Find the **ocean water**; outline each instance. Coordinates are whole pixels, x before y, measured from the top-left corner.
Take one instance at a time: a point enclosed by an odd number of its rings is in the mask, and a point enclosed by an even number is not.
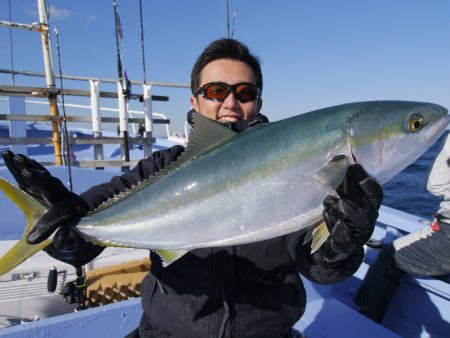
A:
[[[443,143],[449,131],[446,131],[430,149],[415,162],[409,166],[398,175],[383,186],[384,196],[383,204],[427,219],[432,219],[432,215],[438,210],[440,201],[443,199],[433,195],[426,190],[426,184],[429,170]]]

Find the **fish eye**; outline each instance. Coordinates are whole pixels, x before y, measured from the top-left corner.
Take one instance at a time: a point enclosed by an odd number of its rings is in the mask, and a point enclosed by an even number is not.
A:
[[[418,115],[414,115],[410,117],[408,125],[410,131],[415,132],[416,132],[423,128],[424,124],[424,120],[423,120],[422,116]]]

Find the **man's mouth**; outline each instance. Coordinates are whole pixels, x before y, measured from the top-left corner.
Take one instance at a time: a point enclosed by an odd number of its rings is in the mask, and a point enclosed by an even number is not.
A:
[[[222,123],[229,122],[235,122],[240,120],[241,119],[235,116],[223,116],[218,119],[218,121]]]

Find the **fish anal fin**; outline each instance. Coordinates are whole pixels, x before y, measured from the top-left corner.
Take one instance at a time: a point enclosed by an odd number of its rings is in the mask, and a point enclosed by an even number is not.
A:
[[[324,220],[322,219],[310,226],[307,233],[305,237],[304,244],[310,241],[311,241],[311,253],[312,253],[316,252],[329,236],[329,232],[326,224]]]
[[[161,257],[163,266],[165,267],[169,265],[177,260],[187,253],[189,251],[183,250],[165,250],[161,249],[163,250],[151,250],[156,253]]]

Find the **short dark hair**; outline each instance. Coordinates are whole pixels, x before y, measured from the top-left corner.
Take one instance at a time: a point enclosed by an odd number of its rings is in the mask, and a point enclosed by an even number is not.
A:
[[[200,73],[207,64],[218,59],[232,59],[244,62],[251,67],[254,73],[257,87],[262,91],[263,82],[260,62],[259,58],[251,54],[248,47],[243,43],[233,39],[225,39],[216,40],[209,44],[198,58],[192,70],[191,77],[191,88],[193,95],[199,87],[200,83]]]

